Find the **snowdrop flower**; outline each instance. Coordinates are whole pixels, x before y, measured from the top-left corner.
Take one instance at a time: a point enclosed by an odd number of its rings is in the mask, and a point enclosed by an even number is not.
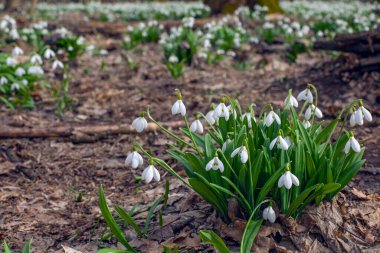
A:
[[[24,69],[21,67],[20,67],[16,69],[15,74],[15,75],[19,76],[23,76],[26,72],[25,69]]]
[[[178,60],[177,56],[173,55],[171,55],[168,60],[170,63],[177,63],[178,61]]]
[[[231,154],[231,158],[235,157],[238,153],[240,156],[241,161],[243,164],[247,162],[248,158],[248,154],[247,150],[245,146],[242,146],[234,150]]]
[[[221,103],[215,108],[214,113],[214,117],[217,119],[221,118],[219,117],[224,117],[227,122],[229,120],[229,116],[230,116],[229,110],[225,104],[224,103],[224,98]]]
[[[297,95],[297,100],[300,101],[304,100],[310,102],[308,103],[312,103],[313,101],[313,97],[312,93],[310,89],[310,86],[308,86],[307,89],[306,89],[299,93],[298,97]]]
[[[305,129],[309,129],[307,128],[311,127],[311,123],[307,120],[303,122],[303,125]]]
[[[144,170],[142,174],[141,179],[145,181],[147,184],[151,182],[153,178],[156,181],[160,181],[160,175],[157,169],[154,166],[152,161],[151,164],[146,168]]]
[[[186,114],[186,108],[182,100],[182,96],[179,90],[177,89],[178,96],[178,100],[174,103],[171,109],[171,111],[173,115],[180,114],[183,116],[187,115]]]
[[[17,83],[13,83],[11,86],[11,90],[13,91],[18,90],[20,89],[20,85]]]
[[[52,67],[52,69],[53,71],[58,68],[63,69],[64,67],[63,63],[57,59],[53,62]]]
[[[37,64],[35,63],[39,64],[42,64],[43,62],[43,61],[40,55],[39,54],[35,54],[31,57],[30,62],[33,64]]]
[[[309,120],[314,113],[318,118],[322,118],[323,116],[323,115],[320,109],[316,107],[312,104],[307,108],[307,109],[305,113],[305,119],[308,120]]]
[[[349,133],[350,137],[346,144],[344,148],[345,153],[347,154],[349,151],[351,147],[353,151],[358,153],[361,150],[359,142],[356,140],[352,132]]]
[[[12,51],[12,55],[17,56],[23,55],[24,52],[23,51],[20,47],[16,46]]]
[[[214,114],[214,108],[211,109],[213,110],[211,110],[207,113],[205,117],[206,117],[207,121],[210,121],[208,122],[212,125],[214,125],[216,121]]]
[[[49,59],[55,57],[55,52],[49,48],[47,48],[44,53],[44,55],[45,59]]]
[[[272,223],[274,223],[276,219],[276,214],[272,207],[273,206],[269,206],[267,207],[263,210],[263,214],[262,215],[264,220],[267,220],[271,222]]]
[[[228,138],[224,143],[222,146],[222,151],[225,152],[225,149],[226,151],[228,145],[232,142],[232,140]]]
[[[270,144],[270,150],[272,150],[273,149],[275,144],[277,144],[277,147],[283,150],[288,150],[289,146],[289,145],[285,139],[283,138],[281,134],[280,134],[275,138],[274,138]]]
[[[197,119],[193,122],[192,123],[190,127],[190,131],[194,133],[204,134],[203,133],[203,126],[200,120],[198,119]]]
[[[296,98],[291,94],[289,94],[285,99],[284,101],[285,109],[290,109],[288,108],[293,107],[297,108],[298,106],[298,102]]]
[[[363,125],[365,119],[370,122],[372,121],[372,116],[370,112],[365,108],[364,108],[363,104],[361,100],[359,100],[359,107],[355,114],[355,118],[356,124],[361,125]]]
[[[361,125],[365,122],[363,122],[363,117],[360,118],[361,121],[357,121],[356,115],[357,113],[357,111],[355,107],[352,108],[352,113],[350,117],[350,126],[353,127],[357,124],[360,125]]]
[[[7,66],[11,66],[12,67],[16,66],[18,63],[18,62],[15,58],[9,57],[6,59],[6,62]]]
[[[271,126],[274,121],[276,121],[280,126],[281,122],[281,121],[279,117],[273,110],[273,108],[268,114],[265,119],[265,124],[267,127]]]
[[[140,117],[136,118],[132,123],[132,127],[139,133],[140,133],[145,129],[146,129],[148,125],[147,121],[144,117],[144,113],[141,113]]]
[[[137,152],[135,148],[133,148],[133,151],[129,153],[125,161],[125,165],[127,166],[131,166],[134,170],[135,169],[143,164],[143,159],[141,155]]]
[[[243,113],[242,118],[243,122],[246,117],[247,119],[249,129],[250,128],[252,128],[252,123],[251,119],[253,119],[256,123],[256,120],[254,116],[252,118],[252,112],[248,112],[244,114]]]
[[[5,77],[1,77],[0,80],[0,84],[3,85],[8,83],[8,79]]]
[[[292,186],[293,183],[295,186],[299,186],[299,181],[297,177],[288,170],[280,177],[280,178],[278,182],[278,187],[281,188],[283,186],[285,186],[286,189],[290,189]]]
[[[39,66],[31,66],[28,70],[28,74],[35,75],[43,75],[44,73],[43,69]]]
[[[208,171],[212,169],[215,170],[221,170],[219,171],[223,173],[224,169],[224,165],[223,164],[217,156],[215,154],[215,157],[208,162],[206,166],[206,171]]]

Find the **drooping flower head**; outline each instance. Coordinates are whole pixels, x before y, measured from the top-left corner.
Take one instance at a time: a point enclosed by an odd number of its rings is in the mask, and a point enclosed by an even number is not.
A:
[[[318,117],[318,118],[322,118],[323,116],[322,111],[318,108],[312,104],[310,104],[305,113],[305,118],[306,120],[310,120],[313,114],[314,115]]]
[[[222,97],[221,102],[215,109],[214,111],[214,115],[215,119],[220,119],[218,118],[224,117],[226,121],[228,121],[230,116],[230,113],[228,108],[225,104],[225,97]]]
[[[298,102],[303,100],[308,101],[308,103],[312,103],[313,101],[313,96],[311,90],[311,85],[308,85],[308,86],[305,90],[301,91],[297,97]]]
[[[272,125],[275,120],[279,126],[280,124],[281,126],[281,120],[279,116],[274,112],[272,106],[271,109],[267,116],[265,118],[265,125],[268,127]]]
[[[344,151],[346,154],[349,153],[350,149],[357,153],[361,150],[359,142],[355,139],[353,132],[350,132],[349,135],[349,139],[346,144],[344,148]]]
[[[203,126],[197,115],[196,118],[196,120],[192,122],[192,124],[190,126],[190,131],[194,133],[204,134],[203,133],[204,129],[203,130]]]
[[[219,171],[223,173],[224,169],[224,165],[223,164],[218,157],[216,153],[215,156],[215,157],[208,162],[206,166],[206,171],[208,171],[212,169],[215,170],[221,170]]]
[[[281,131],[279,131],[278,136],[272,140],[272,142],[270,144],[270,149],[271,151],[274,147],[276,143],[277,145],[277,147],[283,150],[288,150],[289,146],[288,142],[282,137],[282,135]]]
[[[211,106],[211,110],[207,113],[205,117],[206,117],[207,121],[212,125],[214,125],[215,124],[217,119],[215,119],[214,113],[215,107],[213,103]]]
[[[145,116],[145,114],[143,111],[140,115],[140,117],[136,118],[132,123],[132,127],[139,133],[140,133],[145,129],[146,129],[148,125],[147,121],[144,116]]]
[[[143,160],[141,155],[137,152],[135,147],[134,146],[132,152],[129,153],[125,161],[125,165],[127,166],[131,166],[134,170],[135,169],[143,164]]]
[[[358,103],[358,110],[356,110],[355,115],[355,123],[359,125],[363,125],[364,121],[364,119],[370,122],[372,121],[372,116],[370,112],[365,108],[364,108],[362,100],[360,99]],[[350,118],[350,122],[351,124],[351,120]]]
[[[280,188],[283,186],[285,186],[286,189],[290,189],[294,183],[295,186],[299,186],[299,181],[297,177],[293,174],[290,172],[290,168],[289,164],[287,164],[285,173],[281,176],[278,182],[278,187]]]
[[[45,60],[46,59],[54,58],[55,56],[55,52],[49,48],[47,48],[44,53]]]
[[[179,90],[177,88],[176,90],[178,99],[177,100],[173,105],[171,109],[171,111],[173,115],[180,114],[183,116],[187,115],[186,114],[186,108],[182,100],[182,96]]]
[[[148,184],[149,183],[154,179],[156,181],[160,181],[160,176],[159,171],[155,168],[153,160],[152,161],[151,159],[150,164],[147,168],[145,168],[142,174],[141,178],[144,182]]]
[[[241,161],[243,164],[247,162],[248,160],[248,154],[247,150],[245,146],[243,146],[236,148],[231,154],[231,158],[235,157],[238,153],[239,154]]]
[[[288,108],[293,107],[297,108],[298,106],[298,102],[296,98],[291,94],[291,90],[289,90],[289,93],[287,97],[286,97],[284,101],[284,105],[285,109],[290,109]]]
[[[23,51],[20,47],[16,46],[15,46],[12,51],[12,55],[17,56],[23,55],[24,52]]]
[[[276,214],[271,205],[267,207],[263,210],[263,214],[262,215],[264,220],[268,220],[269,222],[274,223],[276,219]]]

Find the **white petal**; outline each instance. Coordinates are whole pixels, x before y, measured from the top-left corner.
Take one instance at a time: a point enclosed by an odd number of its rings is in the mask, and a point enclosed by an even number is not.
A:
[[[268,127],[271,126],[274,120],[273,116],[270,112],[266,117],[265,121],[265,125]]]
[[[279,180],[278,183],[278,188],[281,188],[284,184],[284,177],[285,179],[284,175],[282,175]]]
[[[154,167],[153,168],[153,177],[156,181],[160,181],[160,175],[158,170]]]
[[[202,134],[204,130],[203,127],[203,126],[200,120],[197,120],[197,129],[199,134]]]
[[[151,165],[147,167],[146,170],[143,180],[145,180],[145,183],[150,183],[152,181],[153,177],[154,170],[152,169],[155,168]]]
[[[316,107],[315,109],[315,113],[318,118],[322,118],[323,116],[323,115],[320,109]]]
[[[275,138],[275,140],[274,138],[270,144],[270,150],[272,150],[277,141],[278,137]]]
[[[214,159],[212,159],[207,163],[206,167],[206,171],[212,170],[210,169],[212,168],[214,163]]]
[[[365,108],[362,106],[360,107],[363,113],[365,119],[369,121],[370,123],[372,120],[372,116],[370,112]]]
[[[361,110],[360,109],[355,112],[356,123],[359,125],[363,125],[363,114]]]
[[[270,206],[269,208],[267,217],[270,222],[273,223],[274,223],[276,219],[276,215],[272,207]]]
[[[132,157],[132,168],[135,169],[139,166],[140,161],[138,156],[136,156],[135,152],[133,152]]]
[[[348,140],[344,148],[344,152],[347,154],[349,151],[351,146],[351,142],[352,141]]]
[[[297,177],[295,175],[291,173],[290,175],[291,175],[292,182],[295,186],[299,186],[299,181]]]
[[[245,147],[243,147],[243,149],[240,155],[241,161],[242,163],[246,163],[248,160],[248,153]]]
[[[306,100],[306,95],[307,89],[304,90],[298,94],[297,99],[297,100],[301,101],[302,100]]]
[[[290,99],[292,105],[297,108],[298,107],[298,103],[297,99],[293,96],[291,96]]]
[[[215,122],[214,113],[213,109],[212,111],[210,111],[206,114],[206,118],[212,126]]]
[[[171,110],[173,115],[175,115],[179,113],[179,109],[180,107],[178,99],[173,105]]]
[[[309,103],[312,103],[313,101],[313,96],[310,90],[307,92],[307,99]]]
[[[125,161],[125,165],[128,166],[131,164],[132,160],[132,155],[130,152],[127,156],[126,160]]]
[[[290,189],[292,185],[291,173],[288,170],[286,173],[285,171],[284,178],[284,185],[286,189]]]
[[[221,172],[222,174],[224,171],[224,164],[218,159],[219,160],[218,165],[219,169]]]
[[[284,150],[288,150],[289,147],[286,141],[280,136],[278,138],[280,144],[280,148]]]
[[[238,155],[239,151],[240,153],[241,147],[237,148],[231,153],[231,158],[235,157],[237,153]]]
[[[360,145],[358,141],[353,137],[350,138],[351,144],[352,149],[356,152],[360,152]]]
[[[306,111],[305,114],[305,119],[308,120],[311,118],[311,110],[310,106],[309,106]]]
[[[352,127],[356,125],[355,113],[352,113],[350,117],[350,126]]]
[[[222,150],[224,153],[228,145],[231,141],[229,138],[223,145],[222,148]]]
[[[279,117],[276,113],[273,112],[273,115],[278,125],[279,124],[280,126],[281,122],[281,121]]]
[[[264,220],[267,220],[268,219],[269,207],[268,207],[263,210],[263,214],[262,215]]]
[[[179,102],[180,109],[179,107],[181,115],[184,116],[186,115],[186,108],[183,102],[182,101],[181,99]]]
[[[139,166],[143,165],[143,160],[142,156],[138,153],[136,151],[136,156],[139,162]]]
[[[196,130],[197,132],[197,122],[196,121],[192,122],[192,123],[190,127],[190,131],[194,133]]]

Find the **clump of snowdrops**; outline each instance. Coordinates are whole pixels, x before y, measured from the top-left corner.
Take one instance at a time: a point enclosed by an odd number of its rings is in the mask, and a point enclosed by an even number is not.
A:
[[[219,215],[228,223],[228,200],[232,198],[237,200],[241,209],[241,215],[257,228],[264,219],[274,223],[279,213],[294,217],[298,216],[307,205],[321,203],[324,199],[329,201],[344,188],[365,162],[362,158],[365,148],[359,144],[352,127],[363,125],[365,121],[372,121],[371,113],[364,107],[361,99],[353,101],[342,109],[337,118],[328,123],[322,121],[323,113],[318,107],[318,94],[314,85],[308,84],[307,88],[294,97],[290,89],[282,108],[275,108],[270,104],[265,105],[258,114],[254,104],[250,105],[244,113],[238,100],[223,95],[218,105],[211,105],[210,111],[205,114],[197,112],[190,125],[186,108],[186,100],[177,89],[177,99],[170,110],[172,114],[183,119],[185,127],[180,129],[181,135],[164,127],[153,118],[148,110],[133,121],[132,125],[140,134],[147,126],[146,117],[175,141],[169,147],[168,154],[181,164],[188,177],[183,177],[163,160],[155,156],[141,145],[136,143],[133,151],[127,155],[126,164],[136,169],[144,165],[142,154],[146,157],[150,164],[142,172],[142,180],[147,183],[160,180],[159,168],[166,170],[200,195],[213,206]],[[252,229],[252,224],[246,227]],[[337,131],[337,136],[332,137]]]
[[[129,26],[127,35],[124,38],[122,44],[123,47],[128,50],[135,48],[138,45],[142,43],[154,42],[158,42],[162,33],[164,28],[162,24],[159,25],[157,21],[153,20],[154,21],[149,21],[148,23],[144,23],[142,22],[136,27]]]

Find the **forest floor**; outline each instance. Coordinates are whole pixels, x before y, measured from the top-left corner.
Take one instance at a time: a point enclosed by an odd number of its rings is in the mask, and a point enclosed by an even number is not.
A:
[[[345,190],[331,203],[324,203],[317,208],[308,208],[297,222],[280,217],[275,225],[264,224],[255,243],[256,252],[361,252],[380,252],[380,128],[379,124],[380,106],[379,96],[380,72],[365,73],[342,71],[350,56],[333,57],[324,52],[313,52],[301,55],[295,64],[291,64],[279,53],[263,53],[253,47],[249,54],[249,67],[238,71],[228,59],[215,65],[200,64],[187,69],[184,77],[176,81],[172,79],[163,63],[161,46],[157,44],[144,44],[130,54],[138,64],[137,70],[131,70],[122,54],[120,39],[94,34],[86,34],[86,39],[100,47],[108,49],[108,56],[84,56],[77,61],[77,67],[71,69],[70,93],[74,100],[73,109],[59,117],[54,114],[54,105],[43,91],[35,97],[40,97],[35,110],[10,111],[5,109],[0,112],[1,125],[26,128],[40,127],[47,129],[65,125],[111,125],[128,124],[148,106],[154,117],[163,123],[179,120],[171,115],[170,109],[175,97],[174,88],[180,88],[190,116],[198,111],[207,112],[211,103],[218,103],[221,93],[238,98],[245,107],[254,102],[260,108],[270,100],[279,107],[291,88],[295,94],[304,89],[307,83],[313,83],[318,89],[320,94],[319,105],[327,121],[335,117],[343,106],[355,98],[363,98],[375,120],[357,130],[358,139],[366,148],[365,157],[368,161]],[[0,240],[7,240],[13,249],[19,250],[23,242],[33,237],[32,252],[64,252],[63,246],[71,247],[81,252],[94,252],[102,245],[118,247],[114,238],[102,243],[99,239],[106,226],[101,219],[97,198],[98,187],[103,184],[109,202],[129,209],[135,206],[139,207],[135,219],[142,225],[150,204],[164,193],[165,179],[170,180],[169,206],[163,214],[163,228],[159,226],[155,216],[149,231],[148,239],[138,239],[131,230],[126,229],[127,237],[140,252],[162,252],[158,244],[178,245],[182,252],[214,252],[211,248],[200,243],[197,231],[207,228],[212,229],[222,236],[231,248],[236,251],[245,222],[237,219],[232,224],[226,225],[217,217],[210,205],[162,170],[162,181],[147,185],[134,179],[142,173],[141,169],[133,170],[124,166],[124,161],[135,140],[144,145],[151,147],[153,153],[169,160],[166,150],[167,138],[160,131],[138,135],[132,134],[107,135],[96,138],[3,138],[0,143]],[[84,195],[81,201],[77,201],[78,192]],[[172,163],[177,170],[181,172],[181,167]]]

